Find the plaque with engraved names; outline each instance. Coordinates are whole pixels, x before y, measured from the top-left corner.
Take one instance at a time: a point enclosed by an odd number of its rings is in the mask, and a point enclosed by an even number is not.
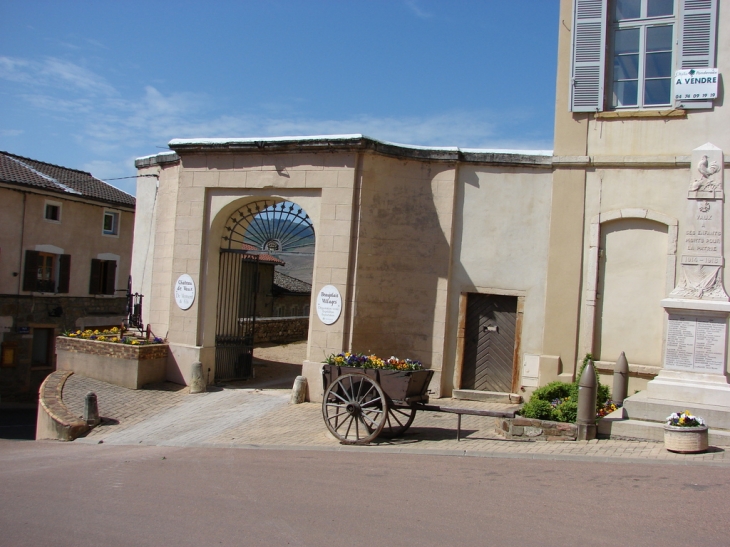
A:
[[[697,372],[720,374],[724,373],[724,363],[726,332],[726,324],[724,319],[703,317],[697,319],[695,342],[694,371]]]
[[[670,314],[668,323],[664,367],[668,370],[685,371],[709,374],[723,374],[725,370],[726,324],[725,318],[700,316]]]
[[[696,327],[696,319],[693,317],[677,316],[670,315],[668,323],[666,348],[665,357],[665,368],[670,370],[687,371],[692,371],[693,367]]]

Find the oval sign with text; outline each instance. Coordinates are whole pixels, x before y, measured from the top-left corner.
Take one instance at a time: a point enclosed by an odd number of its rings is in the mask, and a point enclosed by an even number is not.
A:
[[[326,325],[330,325],[336,322],[340,315],[342,308],[342,301],[341,296],[337,288],[331,285],[327,285],[320,290],[317,299],[316,308],[319,319]]]
[[[185,310],[189,309],[192,305],[195,299],[195,284],[192,278],[187,274],[182,274],[177,280],[174,289],[175,300],[180,309]]]

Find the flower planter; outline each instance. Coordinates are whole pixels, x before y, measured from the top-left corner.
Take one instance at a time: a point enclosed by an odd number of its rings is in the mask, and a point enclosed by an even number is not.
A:
[[[362,374],[376,381],[382,388],[385,394],[393,401],[405,404],[409,404],[417,402],[428,403],[427,390],[434,371],[429,369],[406,371],[340,366],[325,364],[322,371],[325,391],[328,385],[340,376],[348,374]]]
[[[56,338],[57,370],[70,370],[84,376],[131,389],[139,389],[145,384],[164,381],[166,377],[166,366],[169,349],[167,344],[132,345],[66,337],[61,336]]]
[[[708,448],[708,430],[707,426],[683,427],[664,425],[664,439],[665,447],[668,451],[683,454],[705,452]]]

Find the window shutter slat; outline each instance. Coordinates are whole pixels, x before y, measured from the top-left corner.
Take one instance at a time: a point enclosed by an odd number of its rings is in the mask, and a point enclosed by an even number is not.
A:
[[[604,94],[605,60],[607,18],[607,0],[575,0],[574,9],[570,104],[572,112],[594,112],[603,110]]]
[[[89,294],[100,294],[101,276],[101,260],[97,259],[92,259],[91,264],[91,268],[89,288]]]
[[[37,284],[37,275],[39,252],[34,250],[26,250],[25,255],[25,266],[23,280],[23,291],[35,291]]]
[[[64,294],[69,292],[70,278],[70,268],[71,256],[67,254],[60,255],[59,272],[58,293],[64,293]]]
[[[115,293],[116,269],[117,265],[116,261],[107,261],[105,290],[106,288],[105,294],[110,295],[114,295]]]
[[[717,0],[681,0],[681,23],[679,57],[678,68],[682,69],[701,68],[715,68],[715,52],[717,17]]]

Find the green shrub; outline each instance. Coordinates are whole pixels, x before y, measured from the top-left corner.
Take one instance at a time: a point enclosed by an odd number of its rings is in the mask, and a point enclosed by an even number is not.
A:
[[[584,359],[574,382],[570,383],[555,381],[535,390],[530,399],[519,412],[522,417],[570,423],[574,423],[577,418],[577,405],[579,388],[578,383],[588,362],[592,358],[591,354],[587,354]],[[608,386],[602,384],[596,371],[597,392],[596,411],[603,408],[610,397],[610,391]]]
[[[571,390],[571,385],[560,381],[555,381],[537,389],[533,392],[532,397],[545,401],[551,401],[555,399],[563,399],[572,395]]]
[[[554,408],[552,413],[553,417],[553,421],[573,423],[577,420],[577,401],[568,400],[561,403]]]
[[[599,383],[597,391],[597,409],[600,409],[610,399],[611,395],[609,387],[606,385]]]
[[[549,401],[546,401],[532,397],[523,407],[520,411],[520,415],[527,418],[543,420],[552,420],[553,408]]]

